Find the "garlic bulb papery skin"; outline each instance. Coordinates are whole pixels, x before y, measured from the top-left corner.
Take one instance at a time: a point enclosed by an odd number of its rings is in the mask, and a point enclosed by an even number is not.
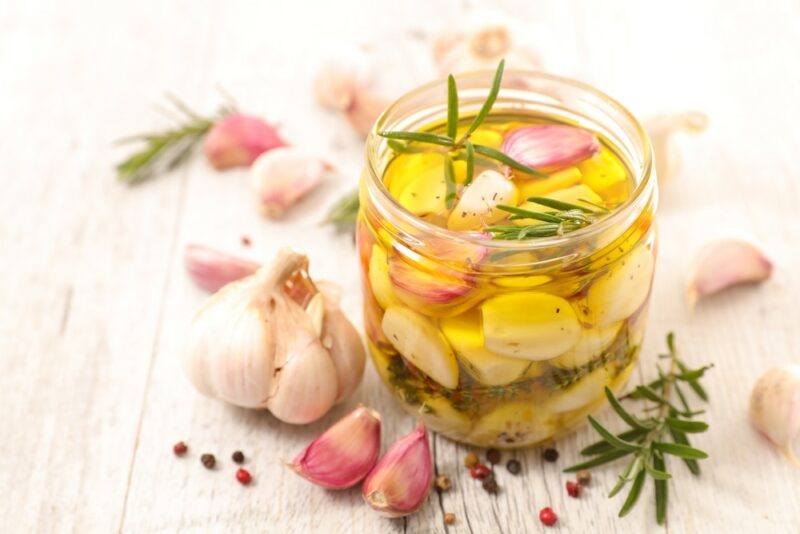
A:
[[[536,51],[522,44],[519,32],[514,32],[508,22],[499,20],[494,22],[484,22],[464,31],[443,33],[433,42],[433,59],[441,75],[474,71],[495,69],[500,60],[505,59],[508,68],[527,70],[539,70],[542,66],[541,58]]]
[[[261,154],[269,150],[286,145],[276,129],[258,117],[236,113],[225,117],[218,121],[211,129],[205,139],[203,150],[210,164],[217,170],[223,170],[231,167],[248,166]]]
[[[260,210],[267,218],[276,219],[282,217],[287,210],[319,185],[326,173],[332,170],[332,166],[319,157],[294,147],[283,147],[264,153],[253,163],[250,173],[252,186],[256,194]]]
[[[706,243],[694,261],[687,283],[687,300],[691,310],[700,298],[719,292],[731,286],[747,283],[757,283],[768,279],[771,275],[773,268],[772,262],[755,246],[745,241],[737,239],[724,239]]]
[[[317,289],[307,275],[308,258],[289,250],[282,250],[271,267],[262,267],[255,274],[223,287],[201,308],[193,320],[184,352],[184,367],[190,381],[203,394],[241,407],[269,409],[277,418],[289,423],[302,424],[316,420],[329,410],[344,391],[352,391],[355,378],[363,374],[363,362],[359,369],[357,358],[350,361],[346,371],[340,371],[331,350],[324,344],[326,316],[335,317],[333,305],[321,302]],[[328,332],[331,348],[338,343],[350,348],[352,342],[337,339],[343,332],[350,338],[355,332],[341,326]],[[341,385],[339,375],[348,377]]]
[[[401,517],[417,511],[424,503],[430,491],[433,480],[433,466],[426,428],[421,422],[411,433],[394,443],[370,472],[362,487],[362,497],[375,510],[388,517]]]
[[[351,487],[361,481],[374,466],[380,453],[381,429],[380,415],[373,410],[360,405],[356,409],[333,425],[296,456],[289,467],[301,476],[318,485],[331,489],[343,489]]]
[[[678,171],[681,161],[680,153],[674,142],[674,134],[682,132],[696,134],[706,130],[709,122],[707,115],[698,111],[686,111],[688,112],[659,115],[644,121],[644,126],[651,140],[655,157],[657,175],[659,183],[664,184]]]
[[[260,267],[258,263],[241,258],[202,245],[188,244],[184,252],[184,265],[189,275],[198,286],[210,292],[215,292],[225,285],[255,273]]]
[[[795,466],[800,467],[800,461],[797,456],[800,449],[800,364],[790,364],[768,370],[755,384],[750,400],[750,418],[754,427],[770,440],[785,456]]]

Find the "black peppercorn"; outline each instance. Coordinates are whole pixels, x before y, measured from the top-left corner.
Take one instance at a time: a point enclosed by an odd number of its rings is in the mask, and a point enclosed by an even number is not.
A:
[[[498,464],[501,459],[501,454],[499,450],[492,448],[487,450],[486,456],[488,461],[492,464]]]
[[[545,450],[543,455],[545,460],[549,462],[554,462],[558,460],[559,454],[557,450],[552,448],[549,448]]]
[[[232,455],[232,461],[238,464],[239,464],[243,463],[245,459],[244,454],[240,451],[236,450]]]
[[[521,471],[521,465],[519,461],[513,459],[508,461],[506,466],[508,471],[512,474],[516,475],[520,473]]]
[[[207,453],[201,455],[200,459],[202,464],[208,469],[213,469],[215,465],[216,461],[214,455]]]
[[[488,493],[492,494],[496,494],[499,489],[498,485],[494,477],[490,475],[490,477],[485,478],[482,482],[483,489]]]

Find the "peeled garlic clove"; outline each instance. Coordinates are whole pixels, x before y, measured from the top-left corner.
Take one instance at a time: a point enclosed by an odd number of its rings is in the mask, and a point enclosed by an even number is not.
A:
[[[392,285],[389,276],[388,258],[385,249],[376,243],[372,248],[372,252],[370,257],[368,271],[368,277],[373,294],[381,307],[385,309],[392,305],[399,303],[393,292]]]
[[[600,148],[599,142],[592,132],[577,127],[564,125],[538,125],[515,129],[505,137],[502,147],[504,153],[518,162],[538,170],[555,170],[570,166],[594,155]]]
[[[417,176],[406,186],[397,198],[398,202],[411,213],[418,216],[438,215],[447,213],[446,199],[447,195],[447,186],[443,173],[438,173],[432,177],[430,172]]]
[[[750,418],[756,429],[769,439],[786,457],[790,462],[799,467],[798,451],[800,451],[800,385],[800,364],[790,364],[771,369],[761,376],[754,387],[750,400]]]
[[[664,183],[671,178],[680,166],[680,155],[673,143],[674,134],[679,132],[698,133],[705,131],[708,125],[708,116],[698,111],[689,111],[687,112],[661,115],[650,118],[644,124],[652,143],[655,156],[657,176],[660,183]]]
[[[519,198],[526,199],[533,196],[542,196],[577,185],[581,181],[582,177],[581,171],[576,167],[567,167],[567,168],[551,173],[547,178],[537,179],[520,180],[519,189]]]
[[[639,309],[646,300],[650,292],[655,265],[655,260],[650,244],[642,245],[617,261],[605,272],[596,279],[589,288],[586,297],[586,304],[582,311],[585,316],[585,321],[600,328],[625,319]]]
[[[343,489],[351,487],[365,478],[377,461],[380,450],[381,421],[379,413],[360,405],[356,409],[333,425],[295,457],[289,467],[301,476],[318,485],[332,489]]]
[[[753,245],[741,240],[719,240],[706,245],[695,260],[695,264],[690,275],[687,290],[687,298],[692,308],[699,298],[716,293],[732,286],[745,283],[756,283],[768,279],[771,275],[773,266],[769,259],[758,249]]]
[[[561,413],[579,409],[601,398],[604,394],[604,388],[610,383],[610,376],[604,367],[600,367],[581,378],[558,394],[553,395],[547,403],[547,408],[554,413]]]
[[[601,147],[600,151],[592,157],[576,164],[582,176],[583,183],[605,199],[607,203],[618,204],[628,198],[630,187],[628,177],[628,171],[618,158],[607,148]]]
[[[471,425],[470,419],[461,411],[456,410],[450,401],[443,397],[437,395],[425,397],[420,406],[420,412],[424,414],[424,418],[427,426],[434,431],[446,433],[453,435],[461,436],[465,438]]]
[[[470,432],[469,441],[484,446],[492,446],[496,445],[511,446],[533,445],[550,438],[555,434],[557,427],[549,414],[540,406],[530,401],[519,401],[502,405],[481,417]]]
[[[398,352],[415,366],[432,379],[448,389],[454,389],[458,384],[458,367],[455,356],[443,335],[428,318],[408,308],[400,306],[392,306],[385,311],[382,322],[382,328],[383,332]]]
[[[200,287],[210,292],[215,292],[228,283],[244,278],[256,272],[259,268],[259,264],[200,245],[191,244],[186,247],[184,254],[184,265],[192,280]]]
[[[285,142],[279,135],[276,129],[257,117],[241,114],[232,114],[218,121],[211,129],[205,139],[203,149],[206,156],[211,165],[218,170],[239,166],[250,166],[258,156],[267,151],[279,147],[286,146]]]
[[[433,468],[427,433],[424,425],[420,423],[415,430],[392,445],[371,471],[364,482],[362,489],[362,497],[371,507],[383,515],[390,517],[400,517],[413,513],[423,505],[431,489],[433,478]]]
[[[580,340],[581,328],[573,309],[566,299],[540,292],[531,291],[505,294],[487,299],[481,306],[486,347],[493,352],[512,357],[535,361],[546,360],[561,355],[573,347]]]
[[[285,211],[318,186],[325,174],[331,170],[331,166],[318,157],[292,147],[286,147],[272,150],[260,156],[253,164],[251,168],[251,184],[257,196],[260,208],[263,214],[270,218],[280,218]]]
[[[529,361],[496,354],[486,349],[480,315],[476,309],[455,317],[440,319],[441,330],[469,374],[484,385],[496,386],[508,384],[521,377],[531,365]]]
[[[624,323],[620,321],[604,327],[592,328],[583,328],[579,341],[572,349],[549,362],[558,367],[566,369],[579,367],[600,356],[603,352],[615,339],[620,329]]]
[[[405,304],[416,309],[420,308],[431,314],[448,314],[453,306],[463,304],[469,295],[476,288],[473,280],[458,273],[451,271],[440,265],[432,266],[429,271],[417,262],[413,265],[399,254],[391,253],[388,260],[388,271],[394,295]],[[453,314],[458,313],[456,309]]]
[[[516,205],[517,201],[517,189],[513,182],[495,170],[486,170],[479,174],[462,192],[461,197],[448,218],[447,227],[451,230],[478,230],[486,224],[490,224],[506,217],[508,213],[496,208],[497,204]]]
[[[585,184],[580,184],[575,186],[545,194],[539,196],[583,206],[592,209],[592,204],[603,204],[603,199]],[[539,213],[543,213],[552,212],[553,210],[532,201],[527,201],[520,205],[520,208]],[[544,224],[543,222],[536,219],[515,219],[514,223],[522,226]]]

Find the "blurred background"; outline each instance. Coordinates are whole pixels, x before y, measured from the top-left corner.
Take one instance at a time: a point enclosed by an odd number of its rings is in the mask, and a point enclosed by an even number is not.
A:
[[[308,253],[314,276],[337,279],[345,288],[343,306],[351,320],[361,325],[357,261],[350,235],[322,223],[330,206],[357,184],[363,157],[363,117],[321,105],[318,82],[325,68],[358,73],[378,102],[474,61],[463,44],[488,25],[503,27],[519,64],[583,80],[613,96],[643,120],[695,111],[708,118],[706,131],[679,133],[657,158],[671,166],[661,183],[660,252],[646,351],[654,354],[666,331],[674,328],[697,362],[714,361],[721,370],[712,376],[714,432],[705,439],[714,456],[703,487],[692,481],[673,507],[677,532],[690,532],[710,520],[718,532],[756,523],[766,531],[798,525],[800,508],[790,489],[800,481],[774,454],[762,459],[750,453],[760,440],[746,424],[746,404],[752,379],[770,364],[796,358],[800,254],[800,196],[795,161],[800,143],[800,68],[800,4],[794,1],[492,1],[441,0],[301,2],[204,1],[35,1],[0,4],[0,121],[5,133],[0,148],[0,428],[0,531],[93,531],[256,530],[281,523],[288,530],[349,528],[360,531],[428,531],[442,524],[432,509],[402,523],[384,522],[354,505],[359,496],[298,492],[295,480],[271,460],[259,466],[261,483],[246,495],[229,484],[210,484],[164,458],[171,443],[187,435],[224,448],[237,440],[265,458],[286,457],[346,410],[340,407],[318,426],[295,430],[266,417],[226,407],[197,395],[182,377],[177,356],[185,326],[205,296],[184,274],[181,255],[186,243],[201,243],[262,261],[286,244]],[[217,172],[200,156],[174,171],[133,186],[117,181],[115,166],[132,150],[114,142],[132,134],[162,129],[171,123],[158,108],[169,104],[170,93],[204,116],[228,102],[275,125],[287,141],[326,158],[338,169],[278,222],[260,216],[245,169]],[[683,302],[683,281],[694,252],[711,238],[743,236],[766,250],[777,267],[773,279],[760,290],[737,289],[691,315]],[[496,529],[498,509],[511,521],[527,521],[515,505],[545,491],[540,480],[491,504],[465,497],[477,531]],[[398,436],[410,427],[370,369],[356,398],[387,412],[386,432]],[[595,528],[613,531],[615,510],[604,504]],[[439,453],[457,455],[459,446],[439,440]],[[646,508],[630,525],[651,525]],[[590,440],[588,434],[563,447],[567,452]],[[589,517],[595,502],[580,512]]]

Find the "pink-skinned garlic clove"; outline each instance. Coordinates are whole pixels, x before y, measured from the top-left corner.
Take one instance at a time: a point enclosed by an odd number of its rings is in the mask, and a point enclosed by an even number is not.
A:
[[[279,147],[286,146],[286,142],[282,139],[274,127],[257,117],[237,113],[224,117],[213,126],[206,137],[204,143],[203,150],[210,164],[218,170],[241,166],[250,166],[258,156],[267,151]]]
[[[475,289],[475,282],[469,277],[457,272],[448,270],[442,265],[431,265],[429,269],[417,262],[412,263],[395,252],[389,254],[388,265],[388,272],[394,293],[401,301],[413,308],[438,307],[447,306],[455,303],[462,299]]]
[[[691,309],[700,298],[717,293],[729,287],[745,283],[757,283],[768,279],[771,275],[773,268],[771,261],[755,246],[745,241],[734,239],[726,239],[712,242],[705,245],[696,258],[688,279],[687,290],[687,300]]]
[[[257,197],[259,207],[264,215],[273,219],[280,218],[286,211],[319,185],[326,173],[332,170],[332,166],[319,157],[290,146],[269,151],[258,158],[251,167],[251,183]]]
[[[421,422],[411,433],[394,443],[369,473],[362,487],[362,497],[375,510],[388,517],[401,517],[415,512],[423,505],[430,491],[433,480],[433,467],[427,432],[424,426]]]
[[[750,419],[755,428],[780,450],[789,461],[796,466],[800,467],[798,456],[800,452],[800,364],[789,364],[771,369],[761,376],[754,386],[750,400]]]
[[[698,111],[687,111],[687,112],[658,115],[644,121],[644,125],[651,140],[655,156],[657,176],[660,184],[666,183],[678,170],[680,166],[680,153],[674,143],[675,134],[683,132],[694,134],[700,133],[706,130],[709,122],[707,115]]]
[[[517,129],[512,131],[505,137],[502,147],[502,152],[520,163],[538,170],[553,171],[567,167],[593,156],[599,151],[600,145],[595,135],[590,131],[577,127],[565,125],[537,125]]]
[[[381,427],[380,414],[359,404],[356,409],[333,425],[298,454],[288,466],[301,476],[316,484],[329,489],[343,489],[351,487],[364,479],[377,462],[380,451],[381,435]]]
[[[202,245],[192,244],[186,246],[184,253],[184,265],[191,279],[200,287],[210,292],[215,292],[228,283],[241,279],[256,272],[260,266],[258,263],[234,256]]]

